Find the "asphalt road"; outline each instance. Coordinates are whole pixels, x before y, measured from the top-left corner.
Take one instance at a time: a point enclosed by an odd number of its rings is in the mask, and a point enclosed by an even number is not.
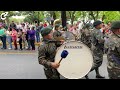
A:
[[[44,76],[43,66],[38,63],[37,54],[37,49],[36,51],[32,51],[22,50],[24,51],[16,50],[1,50],[0,48],[0,79],[46,79],[45,74]],[[100,74],[106,77],[106,79],[108,79],[108,75],[106,66],[107,60],[106,55],[104,55],[104,60],[102,66],[100,68]],[[89,73],[89,78],[92,79],[96,79],[95,76],[95,71],[93,71]],[[65,78],[61,76],[61,79],[65,79]],[[86,78],[81,78],[84,79]]]

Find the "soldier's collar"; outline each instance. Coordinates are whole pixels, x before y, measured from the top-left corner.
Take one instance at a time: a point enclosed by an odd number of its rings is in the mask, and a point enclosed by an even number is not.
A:
[[[44,42],[49,43],[55,42],[57,41],[53,39],[49,40],[51,39],[43,39]]]

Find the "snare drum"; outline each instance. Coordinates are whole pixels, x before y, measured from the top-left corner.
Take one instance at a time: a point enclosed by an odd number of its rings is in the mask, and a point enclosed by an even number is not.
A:
[[[91,70],[93,63],[93,58],[91,50],[84,44],[81,42],[73,41],[69,41],[71,42],[67,42],[60,46],[60,48],[58,48],[55,58],[55,61],[59,61],[61,58],[61,54],[63,50],[67,50],[69,54],[68,54],[66,58],[63,58],[58,69],[57,69],[60,74],[66,78],[71,79],[79,79],[83,77]]]

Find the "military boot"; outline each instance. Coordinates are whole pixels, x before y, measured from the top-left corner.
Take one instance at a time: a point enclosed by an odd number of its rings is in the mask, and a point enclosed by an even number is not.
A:
[[[85,75],[85,78],[88,79],[89,79],[88,75]]]

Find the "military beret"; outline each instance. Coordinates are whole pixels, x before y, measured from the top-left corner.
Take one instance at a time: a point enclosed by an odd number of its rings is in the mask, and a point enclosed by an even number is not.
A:
[[[52,30],[52,28],[46,27],[44,28],[42,28],[41,31],[41,35],[44,36],[48,35]]]
[[[89,28],[91,25],[89,23],[85,25],[85,28]]]
[[[95,28],[98,24],[99,26],[102,22],[98,20],[94,22],[93,25]]]
[[[120,21],[115,21],[113,22],[112,22],[111,26],[111,30],[118,29],[120,29]]]
[[[60,25],[61,24],[56,24],[55,27],[59,27]]]
[[[53,29],[53,26],[52,25],[48,25],[47,28],[49,28]]]

